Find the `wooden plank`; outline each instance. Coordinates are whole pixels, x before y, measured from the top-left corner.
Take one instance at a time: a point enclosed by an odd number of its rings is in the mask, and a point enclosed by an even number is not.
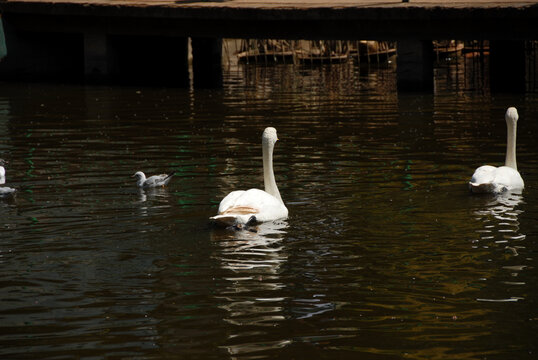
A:
[[[538,5],[538,1],[493,1],[489,0],[457,1],[422,0],[405,2],[394,0],[381,1],[375,0],[341,0],[334,2],[323,0],[311,0],[307,2],[296,0],[273,0],[268,2],[251,0],[231,0],[214,2],[190,0],[2,0],[0,4],[0,9],[12,9],[16,6],[30,10],[38,6],[45,6],[56,7],[60,5],[77,5],[85,7],[118,7],[131,8],[135,7],[152,8],[160,7],[165,8],[188,9],[238,9],[263,11],[264,10],[301,10],[324,9],[340,10],[345,9],[445,9],[507,9],[511,8],[516,9],[532,8]]]
[[[2,3],[27,3],[60,4],[65,3],[70,4],[93,5],[124,6],[164,6],[190,8],[198,7],[203,8],[215,7],[222,8],[239,8],[272,9],[276,8],[289,9],[334,8],[366,7],[383,8],[410,8],[419,7],[426,8],[430,7],[451,8],[508,8],[512,7],[519,8],[533,6],[537,5],[538,1],[496,1],[486,0],[448,1],[430,0],[410,1],[405,3],[401,1],[393,0],[380,1],[378,0],[341,0],[332,2],[327,0],[310,0],[307,2],[296,0],[274,0],[270,1],[238,0],[218,1],[214,2],[206,1],[184,0],[3,0]]]

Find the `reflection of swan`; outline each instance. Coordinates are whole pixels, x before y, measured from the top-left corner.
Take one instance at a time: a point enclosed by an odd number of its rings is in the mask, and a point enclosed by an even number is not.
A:
[[[475,211],[475,215],[484,216],[490,215],[499,220],[508,220],[513,222],[513,224],[518,224],[518,216],[521,212],[521,210],[515,210],[515,207],[520,204],[523,200],[522,194],[512,193],[506,193],[500,194],[489,201],[483,209]]]
[[[285,319],[283,304],[285,298],[282,290],[287,286],[280,279],[281,267],[287,260],[287,254],[282,243],[287,225],[286,221],[277,221],[260,224],[256,228],[257,232],[216,229],[211,233],[213,242],[218,246],[214,256],[220,263],[227,285],[221,288],[217,296],[223,304],[219,306],[230,314],[224,320],[236,325],[274,326]],[[236,338],[245,335],[239,328],[239,333],[234,336]]]
[[[282,260],[279,260],[282,247],[279,245],[283,236],[286,232],[285,230],[288,225],[286,221],[276,221],[263,223],[244,231],[216,231],[212,234],[213,240],[217,241],[223,246],[221,259],[223,262],[223,268],[227,268],[233,270],[240,270],[261,268],[277,270],[274,265],[278,265]],[[255,261],[251,261],[251,255],[254,255]]]
[[[151,188],[163,186],[163,187],[168,184],[175,172],[168,174],[152,175],[148,179],[142,171],[138,171],[132,176],[137,178],[137,186],[141,188]]]
[[[516,108],[511,107],[506,110],[505,118],[507,125],[507,145],[505,162],[505,166],[497,167],[486,165],[477,168],[469,183],[469,187],[472,192],[481,193],[498,193],[508,191],[520,192],[524,187],[524,182],[517,170],[516,155],[516,138],[518,114]]]
[[[8,187],[0,187],[0,197],[8,197],[14,195],[14,194],[16,191],[16,189]]]
[[[476,301],[493,302],[515,302],[525,298],[525,294],[528,290],[526,282],[517,278],[526,270],[529,257],[519,255],[527,253],[525,243],[526,235],[520,232],[518,217],[524,212],[516,207],[524,202],[522,195],[506,192],[495,197],[473,212],[483,223],[483,227],[477,230],[478,239],[473,241],[473,248],[482,250],[486,249],[485,256],[490,267],[494,267],[495,271],[484,277],[489,283],[495,284],[493,288],[486,287],[481,290],[480,297],[476,297]],[[510,287],[510,296],[499,296],[499,286],[503,288]],[[497,257],[492,256],[497,253]]]
[[[219,206],[218,214],[210,219],[222,225],[229,226],[231,225],[264,222],[287,218],[288,214],[288,210],[282,200],[275,179],[273,171],[273,153],[274,145],[278,139],[276,129],[269,127],[264,130],[262,137],[263,165],[265,191],[257,189],[252,189],[245,191],[234,191],[227,195],[221,202]]]

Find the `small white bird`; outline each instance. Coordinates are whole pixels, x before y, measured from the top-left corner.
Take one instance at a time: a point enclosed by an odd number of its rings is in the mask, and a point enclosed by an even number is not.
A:
[[[172,177],[175,173],[173,172],[169,174],[163,174],[150,176],[148,179],[142,171],[138,171],[132,176],[137,178],[137,186],[141,188],[151,188],[155,187],[164,186],[168,184]]]
[[[516,142],[518,114],[515,107],[511,107],[506,110],[505,118],[507,125],[507,145],[505,162],[505,166],[497,167],[486,165],[480,167],[476,169],[469,183],[470,190],[474,193],[493,193],[498,194],[506,191],[513,192],[521,192],[524,187],[524,182],[521,176],[517,170],[516,155]]]
[[[240,190],[229,193],[220,203],[217,215],[209,218],[216,223],[225,226],[232,226],[257,223],[261,223],[281,219],[286,219],[288,216],[288,210],[283,202],[276,184],[273,169],[273,151],[275,143],[278,139],[276,129],[272,127],[268,127],[263,131],[262,140],[263,170],[265,191],[257,189],[252,189],[245,191]]]

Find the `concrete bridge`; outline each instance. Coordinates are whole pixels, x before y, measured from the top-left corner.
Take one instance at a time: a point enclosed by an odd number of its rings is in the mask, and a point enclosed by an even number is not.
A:
[[[60,0],[0,0],[1,27],[0,36],[0,52],[8,52],[0,64],[0,80],[77,80],[91,82],[130,82],[138,84],[165,84],[180,86],[188,84],[187,38],[192,40],[193,66],[195,87],[209,87],[221,85],[221,38],[325,39],[352,40],[396,40],[398,44],[398,87],[403,90],[431,90],[433,86],[432,40],[490,40],[490,62],[492,90],[521,91],[525,85],[525,40],[538,40],[538,1],[507,1],[477,0],[457,1],[429,0],[384,0],[311,0],[307,3],[297,0]]]

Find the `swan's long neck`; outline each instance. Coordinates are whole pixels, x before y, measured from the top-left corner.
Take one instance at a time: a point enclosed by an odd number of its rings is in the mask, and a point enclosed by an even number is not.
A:
[[[510,167],[517,170],[516,153],[516,146],[517,124],[515,121],[507,122],[507,145],[505,162],[505,166]]]
[[[268,143],[263,143],[263,163],[264,179],[264,183],[265,191],[280,200],[282,204],[283,202],[279,192],[275,179],[273,169],[273,145]]]

